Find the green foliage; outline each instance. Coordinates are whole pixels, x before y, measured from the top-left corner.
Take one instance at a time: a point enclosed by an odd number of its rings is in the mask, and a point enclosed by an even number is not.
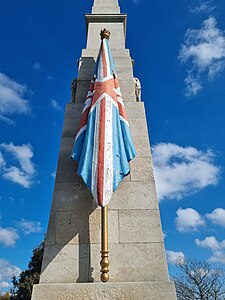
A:
[[[24,271],[21,272],[18,278],[18,279],[14,276],[12,280],[12,282],[13,286],[11,290],[11,294],[10,298],[6,298],[6,299],[15,300],[30,300],[31,298],[33,285],[39,283],[39,280],[41,271],[41,267],[44,249],[44,243],[43,241],[40,245],[33,250],[33,254],[30,261],[28,265],[28,269]]]
[[[4,295],[0,295],[0,300],[10,300],[10,294],[11,293],[8,292],[4,293]]]

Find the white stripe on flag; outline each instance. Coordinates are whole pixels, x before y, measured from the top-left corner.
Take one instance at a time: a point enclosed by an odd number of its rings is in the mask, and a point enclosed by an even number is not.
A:
[[[92,174],[91,191],[92,193],[96,202],[97,202],[97,176],[98,155],[99,137],[99,129],[100,121],[99,123],[100,107],[100,102],[98,102],[98,104],[96,106],[96,111],[95,122],[94,127],[95,125],[94,132],[94,138],[92,162]]]
[[[86,125],[82,127],[78,132],[76,136],[75,141],[76,143],[76,141],[82,132],[86,130],[87,126],[88,125]]]
[[[128,127],[129,125],[129,124],[127,120],[125,119],[120,115],[120,120],[127,124]]]
[[[82,113],[83,114],[86,109],[91,106],[91,104],[92,98],[88,98],[85,102],[85,103]]]
[[[125,107],[124,104],[123,99],[121,97],[117,97],[118,102],[124,107]]]
[[[104,191],[103,204],[104,206],[108,204],[111,198],[113,191],[113,161],[112,140],[112,102],[110,97],[106,95],[105,102],[106,100],[106,105],[105,126],[105,131],[104,152]]]

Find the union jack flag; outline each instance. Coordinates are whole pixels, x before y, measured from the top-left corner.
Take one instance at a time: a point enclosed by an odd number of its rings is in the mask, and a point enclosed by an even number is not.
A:
[[[136,153],[133,142],[117,77],[116,72],[111,53],[108,39],[104,38],[101,43],[100,49],[95,68],[94,78],[91,82],[89,91],[84,106],[78,131],[76,135],[72,154],[72,158],[78,162],[78,169],[77,173],[82,177],[85,183],[89,188],[97,204],[102,207],[106,206],[109,202],[114,192],[124,177],[130,173],[129,161],[133,159]]]

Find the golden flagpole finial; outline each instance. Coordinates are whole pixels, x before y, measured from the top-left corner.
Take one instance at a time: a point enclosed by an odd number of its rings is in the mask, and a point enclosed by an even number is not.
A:
[[[100,33],[101,39],[102,40],[105,38],[109,40],[110,35],[111,35],[110,31],[105,28],[103,30],[102,29]]]

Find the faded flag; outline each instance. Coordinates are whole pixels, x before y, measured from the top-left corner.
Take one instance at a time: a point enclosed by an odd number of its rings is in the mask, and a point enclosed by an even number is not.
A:
[[[78,162],[78,169],[77,173],[81,176],[91,192],[97,204],[102,207],[106,206],[109,202],[114,192],[124,177],[130,173],[129,161],[133,159],[136,154],[129,126],[115,68],[113,61],[108,39],[103,37],[95,68],[94,78],[91,82],[89,91],[84,106],[78,131],[76,135],[72,154],[72,158]]]

